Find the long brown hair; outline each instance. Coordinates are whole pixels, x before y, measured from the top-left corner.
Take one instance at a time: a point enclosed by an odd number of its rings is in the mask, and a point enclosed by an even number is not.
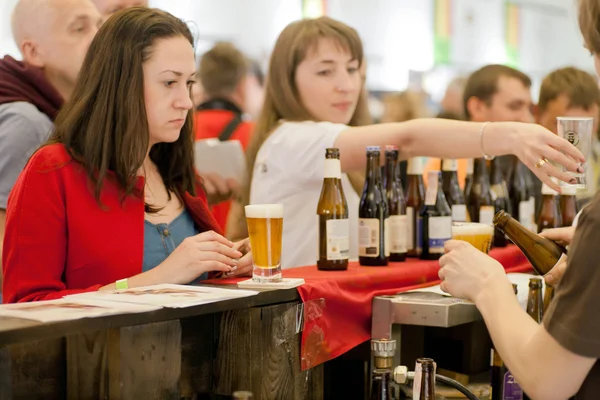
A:
[[[362,43],[357,31],[343,23],[327,17],[322,17],[315,19],[305,19],[291,23],[280,34],[275,44],[271,57],[265,88],[265,97],[262,110],[257,122],[247,154],[250,178],[247,183],[244,203],[248,205],[250,188],[256,156],[262,145],[278,125],[280,120],[296,121],[316,120],[302,104],[295,82],[295,76],[298,65],[304,60],[308,52],[317,46],[319,40],[325,38],[333,39],[351,54],[352,58],[358,60],[362,68],[364,59]],[[366,92],[361,90],[356,108],[349,125],[354,127],[371,123],[367,105]]]
[[[600,5],[597,0],[579,0],[579,9],[578,13],[579,25],[581,32],[588,50],[596,55],[600,55]]]
[[[138,171],[142,165],[148,151],[149,141],[149,130],[144,97],[143,63],[151,57],[156,40],[182,36],[194,46],[194,39],[187,25],[179,19],[161,10],[136,7],[115,13],[100,29],[91,44],[83,64],[72,96],[62,109],[55,121],[55,131],[49,143],[62,143],[72,157],[83,165],[94,187],[94,193],[99,205],[101,192],[106,178],[114,178],[123,191],[123,198],[133,193]],[[186,191],[195,196],[195,187],[198,182],[194,169],[193,136],[193,115],[189,111],[178,140],[172,143],[159,143],[153,146],[150,152],[150,159],[156,164],[168,191],[178,193]]]

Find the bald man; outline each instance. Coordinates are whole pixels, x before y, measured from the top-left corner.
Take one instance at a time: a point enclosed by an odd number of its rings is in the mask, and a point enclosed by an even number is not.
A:
[[[139,6],[148,7],[148,0],[91,0],[96,6],[98,10],[104,19],[108,18],[111,15],[121,10],[132,7]]]
[[[20,0],[15,7],[12,16],[12,24],[13,36],[22,55],[22,61],[17,61],[8,55],[0,60],[0,254],[1,256],[5,221],[5,211],[9,194],[18,176],[33,152],[46,141],[52,128],[52,123],[64,101],[70,97],[87,50],[101,22],[100,14],[90,0]]]

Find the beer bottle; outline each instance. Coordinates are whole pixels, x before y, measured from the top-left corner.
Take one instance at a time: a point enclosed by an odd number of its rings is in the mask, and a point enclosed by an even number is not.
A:
[[[565,249],[556,243],[537,234],[532,232],[526,228],[504,211],[500,211],[494,218],[494,225],[508,237],[512,242],[518,246],[532,265],[533,269],[540,275],[544,275],[552,269],[566,253]]]
[[[408,182],[407,197],[406,201],[407,205],[406,211],[408,228],[407,241],[407,255],[410,257],[418,257],[421,252],[421,247],[417,242],[421,240],[417,235],[417,217],[424,203],[425,191],[425,187],[423,179],[423,166],[421,158],[417,157],[408,160],[407,169],[407,178]]]
[[[512,211],[511,203],[508,197],[508,190],[502,170],[500,157],[496,157],[491,162],[491,173],[490,180],[492,197],[494,200],[494,212],[496,213],[503,210],[510,214]],[[495,247],[505,247],[508,243],[506,236],[502,232],[495,230],[493,245]]]
[[[524,175],[525,181],[529,196],[530,218],[531,229],[533,232],[537,232],[537,219],[536,219],[538,207],[541,200],[541,191],[538,193],[536,193],[536,189],[534,185],[534,179],[539,179],[522,163],[520,163]]]
[[[391,378],[391,373],[389,369],[375,369],[373,371],[371,389],[371,400],[392,400],[391,387],[390,388]]]
[[[389,218],[389,222],[387,227],[389,240],[389,260],[397,262],[406,261],[407,246],[406,246],[408,230],[406,211],[406,203],[400,178],[400,170],[398,160],[399,152],[397,146],[386,146],[386,163],[385,167],[386,173],[385,186]]]
[[[529,291],[527,303],[527,313],[538,323],[542,323],[543,311],[543,304],[542,289],[543,285],[541,277],[532,277],[529,282]]]
[[[511,200],[512,216],[528,229],[532,230],[533,220],[533,207],[530,198],[530,193],[525,176],[524,165],[515,156],[511,170],[509,188],[509,197]]]
[[[465,202],[466,200],[467,202],[471,192],[473,179],[474,165],[474,159],[468,159],[467,161],[466,174],[464,185],[464,192]]]
[[[452,214],[441,187],[441,175],[439,171],[430,171],[428,174],[428,182],[429,184],[426,195],[425,204],[421,210],[419,222],[422,239],[422,248],[421,259],[432,260],[439,259],[444,253],[444,243],[452,238]]]
[[[252,400],[253,398],[253,393],[249,391],[237,391],[232,394],[233,399],[238,400]]]
[[[359,215],[359,261],[360,265],[369,266],[384,266],[388,264],[388,257],[385,246],[386,238],[385,225],[388,218],[387,201],[383,189],[381,180],[380,157],[380,146],[369,146],[367,149],[367,155],[366,178],[362,195],[360,202]]]
[[[576,195],[576,188],[569,186],[565,186],[561,188],[562,192],[560,196],[560,211],[562,218],[562,225],[560,226],[567,227],[572,226],[574,219],[578,212],[577,202]]]
[[[474,170],[472,186],[469,198],[467,198],[467,207],[472,221],[492,226],[493,223],[494,211],[494,204],[492,198],[490,187],[490,183],[487,170],[486,160],[484,158],[474,159]]]
[[[456,222],[468,222],[467,211],[464,194],[461,190],[459,185],[457,173],[458,167],[458,161],[453,159],[444,159],[442,162],[442,181],[443,191],[449,206],[451,207],[452,215],[452,220]]]
[[[537,222],[538,234],[545,229],[556,228],[560,227],[562,223],[559,206],[557,198],[558,193],[543,183],[542,190],[542,202],[539,216]]]
[[[435,387],[435,369],[434,360],[427,358],[418,358],[417,361],[417,365],[420,365],[420,373],[419,396],[419,400],[436,400]],[[416,376],[418,371],[415,371]]]
[[[491,390],[491,400],[521,400],[523,397],[523,393],[522,389],[504,363],[496,349],[492,347],[491,352],[491,364],[492,368],[491,373],[492,377]],[[515,295],[518,295],[518,289],[516,284],[512,284]]]
[[[318,237],[319,251],[317,264],[318,270],[346,270],[348,266],[349,250],[349,225],[348,208],[342,185],[339,148],[327,148],[326,155],[323,185],[317,209],[318,221]]]
[[[545,286],[544,295],[543,306],[543,310],[542,314],[545,315],[548,308],[551,302],[554,297],[555,291],[553,286],[547,285]]]

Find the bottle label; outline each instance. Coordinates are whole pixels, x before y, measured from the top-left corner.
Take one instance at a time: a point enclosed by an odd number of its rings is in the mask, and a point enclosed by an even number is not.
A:
[[[426,193],[425,205],[430,206],[434,206],[436,203],[438,188],[438,175],[436,171],[432,171],[429,173],[428,186]]]
[[[502,396],[501,397],[502,400],[523,400],[523,390],[517,382],[514,376],[507,370],[504,375],[503,380]]]
[[[458,171],[458,161],[455,159],[443,159],[442,166],[442,170],[445,171]]]
[[[468,175],[472,175],[474,170],[474,159],[468,159],[467,161],[466,174]]]
[[[324,178],[334,178],[341,179],[341,167],[340,160],[336,159],[325,159],[324,172]]]
[[[408,220],[407,215],[394,215],[389,217],[388,221],[388,225],[386,228],[386,232],[390,231],[389,232],[389,248],[390,253],[398,254],[406,253],[407,249]]]
[[[531,229],[531,218],[529,208],[530,210],[530,204],[529,200],[527,201],[523,201],[519,202],[519,221],[525,228],[530,229]]]
[[[390,245],[391,247],[390,240],[390,235],[389,218],[384,219],[384,247],[385,257],[389,257],[390,255]]]
[[[373,218],[359,218],[359,256],[364,257],[372,257],[374,258],[379,257],[380,231],[380,223],[379,219]]]
[[[467,222],[467,210],[466,205],[462,204],[454,204],[456,205],[452,205],[452,220],[456,222]]]
[[[428,223],[429,235],[428,242],[430,254],[444,254],[444,243],[452,238],[452,218],[448,216],[443,217],[430,217]]]
[[[413,250],[415,247],[414,234],[415,230],[414,207],[407,207],[406,213],[407,223],[407,229],[406,244],[407,250]]]
[[[422,224],[423,226],[423,221],[422,217],[418,216],[417,218],[416,225],[416,252],[418,256],[422,253],[422,249],[423,237],[422,238],[423,233]]]
[[[407,163],[407,175],[423,175],[423,162],[421,157],[413,157],[415,158],[410,158]]]
[[[494,207],[492,206],[482,206],[480,207],[479,218],[479,222],[486,225],[493,226],[494,211]]]
[[[492,185],[491,188],[492,196],[496,195],[495,196],[495,198],[500,198],[507,197],[507,195],[505,189],[504,184],[494,184],[496,185]]]
[[[326,230],[327,260],[345,260],[349,258],[349,252],[350,248],[349,243],[349,236],[350,228],[349,219],[341,219],[335,220],[331,219],[326,221]]]

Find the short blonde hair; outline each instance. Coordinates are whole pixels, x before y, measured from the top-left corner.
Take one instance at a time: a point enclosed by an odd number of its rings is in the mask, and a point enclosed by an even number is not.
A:
[[[208,98],[213,98],[223,96],[227,96],[234,92],[236,88],[243,78],[247,75],[249,66],[246,57],[233,44],[226,42],[217,42],[215,46],[204,54],[200,59],[198,75],[204,91]]]
[[[422,95],[413,91],[406,90],[402,92],[388,95],[383,98],[385,109],[382,119],[382,122],[402,122],[414,119],[426,117],[428,116],[425,101]]]

